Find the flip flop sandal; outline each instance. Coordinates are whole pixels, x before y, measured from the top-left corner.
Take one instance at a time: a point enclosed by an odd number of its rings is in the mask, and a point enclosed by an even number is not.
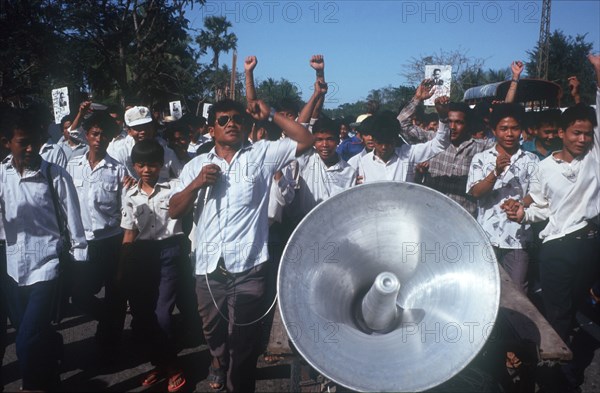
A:
[[[175,372],[177,373],[171,375],[168,380],[168,391],[169,393],[173,393],[178,391],[186,384],[186,380],[183,374],[183,372]]]
[[[147,374],[142,382],[142,386],[149,386],[153,385],[157,383],[161,380],[163,376],[163,372],[157,368],[156,368],[152,370]]]
[[[211,389],[216,392],[225,390],[225,375],[226,369],[222,368],[215,368],[211,366],[209,368],[209,373],[207,377],[207,380]]]

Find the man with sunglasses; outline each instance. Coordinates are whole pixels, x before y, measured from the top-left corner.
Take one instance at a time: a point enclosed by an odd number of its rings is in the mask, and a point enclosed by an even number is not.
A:
[[[254,391],[256,363],[260,349],[261,329],[258,323],[272,299],[264,299],[267,268],[265,263],[269,258],[267,249],[268,235],[268,221],[267,212],[269,191],[274,174],[297,157],[312,147],[313,137],[303,126],[270,108],[260,100],[250,102],[247,111],[257,121],[268,120],[285,130],[287,137],[276,141],[261,140],[251,144],[247,139],[250,126],[250,118],[241,104],[231,100],[224,100],[214,104],[210,109],[208,119],[209,131],[215,143],[214,149],[193,159],[184,167],[179,179],[180,183],[169,203],[169,215],[177,219],[194,208],[195,236],[195,257],[196,289],[205,337],[213,358],[209,369],[208,380],[212,389],[219,390],[226,386],[228,391]]]

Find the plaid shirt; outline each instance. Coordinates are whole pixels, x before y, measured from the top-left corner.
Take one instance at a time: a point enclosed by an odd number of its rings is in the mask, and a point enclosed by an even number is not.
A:
[[[402,137],[407,143],[412,144],[427,142],[435,137],[436,131],[429,131],[417,126],[412,123],[412,117],[416,109],[420,102],[418,99],[413,98],[402,110],[397,117],[401,127],[400,133]]]
[[[487,140],[479,140],[471,138],[463,142],[457,147],[451,144],[446,150],[429,160],[429,169],[423,178],[423,184],[446,195],[458,203],[475,217],[477,209],[477,201],[465,192],[469,171],[470,165],[474,155],[488,149],[495,144],[495,141]]]

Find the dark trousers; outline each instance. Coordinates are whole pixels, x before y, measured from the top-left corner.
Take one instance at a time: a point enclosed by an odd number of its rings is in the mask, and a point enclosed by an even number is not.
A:
[[[101,346],[113,346],[119,342],[124,326],[126,314],[126,298],[123,289],[117,284],[116,280],[119,257],[119,252],[124,235],[120,234],[106,239],[88,241],[89,262],[83,263],[73,262],[69,279],[71,283],[71,292],[73,303],[84,312],[99,321],[96,336]],[[104,285],[105,290],[104,301],[100,300],[95,296]]]
[[[542,244],[540,251],[540,274],[546,319],[567,344],[573,321],[578,307],[584,302],[589,290],[598,276],[598,261],[600,257],[600,240],[597,236],[593,238],[579,238],[568,235],[559,239],[551,240]]]
[[[227,390],[231,392],[253,392],[255,388],[255,382],[256,364],[260,350],[261,336],[261,325],[257,322],[251,323],[261,317],[266,310],[264,299],[268,269],[267,263],[263,263],[245,272],[224,277],[214,273],[208,275],[208,281],[212,295],[208,289],[206,275],[198,276],[196,280],[196,288],[200,313],[202,320],[204,333],[211,355],[218,360],[221,366],[227,369]]]
[[[57,280],[39,282],[28,286],[20,286],[11,278],[5,275],[4,288],[7,298],[11,320],[17,332],[15,343],[22,379],[23,390],[35,390],[52,391],[56,390],[59,383],[59,360],[62,356],[63,344],[61,335],[55,331],[51,323],[53,315],[55,297],[57,289]]]
[[[172,326],[172,315],[175,305],[178,288],[181,284],[182,280],[180,273],[184,264],[188,263],[188,259],[184,244],[186,240],[183,236],[179,236],[163,240],[149,241],[136,241],[133,245],[133,255],[126,269],[127,291],[131,309],[132,319],[132,330],[143,345],[152,364],[158,367],[175,367],[177,355]]]
[[[0,391],[3,391],[4,384],[2,378],[2,362],[4,357],[7,337],[7,314],[6,295],[3,289],[4,281],[6,273],[6,249],[4,241],[0,240]]]

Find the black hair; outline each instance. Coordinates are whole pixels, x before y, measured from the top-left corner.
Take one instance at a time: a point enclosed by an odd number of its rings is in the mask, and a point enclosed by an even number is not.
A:
[[[335,136],[339,140],[339,127],[336,127],[336,123],[332,120],[325,117],[320,118],[313,124],[312,131],[313,134],[318,133],[326,133]]]
[[[493,105],[493,109],[489,121],[491,129],[495,129],[499,122],[503,119],[509,117],[515,119],[522,128],[523,124],[524,111],[523,107],[518,104],[512,103],[503,103],[499,104]]]
[[[216,118],[216,113],[220,112],[237,111],[241,115],[245,117],[246,122],[248,118],[244,106],[239,102],[229,99],[224,99],[213,104],[210,108],[208,112],[208,124],[211,128],[215,126]]]
[[[434,72],[439,71],[441,74],[441,69],[439,68],[435,68],[434,70],[433,68],[433,73],[436,73]]]
[[[292,113],[296,116],[298,115],[300,109],[300,105],[298,101],[293,99],[285,98],[287,99],[283,99],[274,105],[275,110],[278,112],[286,111]]]
[[[358,131],[362,136],[371,135],[372,135],[372,127],[375,116],[369,116],[363,120],[358,127]]]
[[[110,139],[119,133],[120,129],[114,118],[106,111],[94,111],[91,116],[84,120],[82,127],[86,133],[88,130],[95,126],[103,130],[104,134]]]
[[[202,127],[207,124],[206,123],[206,119],[202,116],[197,116],[190,113],[185,113],[180,120],[184,125],[190,127],[194,129]]]
[[[145,139],[135,144],[132,149],[131,156],[132,163],[159,163],[164,164],[164,149],[157,140],[153,139]]]
[[[392,111],[384,111],[374,116],[374,118],[371,127],[372,128],[371,135],[376,142],[383,143],[389,143],[396,144],[400,130],[400,125]]]
[[[595,112],[593,108],[589,106],[582,103],[580,103],[566,109],[562,114],[560,120],[560,124],[561,128],[565,131],[578,120],[589,121],[595,128],[597,125],[597,121]]]
[[[124,112],[123,108],[119,105],[115,104],[110,104],[106,110],[110,115],[112,113],[116,114],[116,120],[123,120],[124,118]]]
[[[255,122],[255,130],[259,130],[260,128],[264,128],[267,134],[267,139],[271,141],[275,141],[280,139],[282,134],[282,129],[274,123],[267,120],[264,120]]]
[[[173,122],[169,122],[166,126],[166,127],[163,133],[164,138],[169,142],[171,142],[174,138],[175,131],[176,132],[187,133],[189,136],[190,132],[190,131],[186,124],[180,119]]]
[[[562,113],[560,109],[548,109],[541,112],[538,112],[536,125],[539,127],[545,124],[548,125],[559,127],[561,123],[561,115]]]
[[[67,121],[71,122],[74,120],[74,116],[71,114],[63,116],[61,120],[60,121],[60,129],[62,133],[64,126],[64,125]]]
[[[15,130],[20,130],[35,137],[42,139],[47,134],[45,121],[43,119],[43,115],[39,115],[34,108],[22,109],[18,109],[9,107],[5,107],[1,109],[0,124],[0,134],[4,137],[9,140],[13,138]]]

